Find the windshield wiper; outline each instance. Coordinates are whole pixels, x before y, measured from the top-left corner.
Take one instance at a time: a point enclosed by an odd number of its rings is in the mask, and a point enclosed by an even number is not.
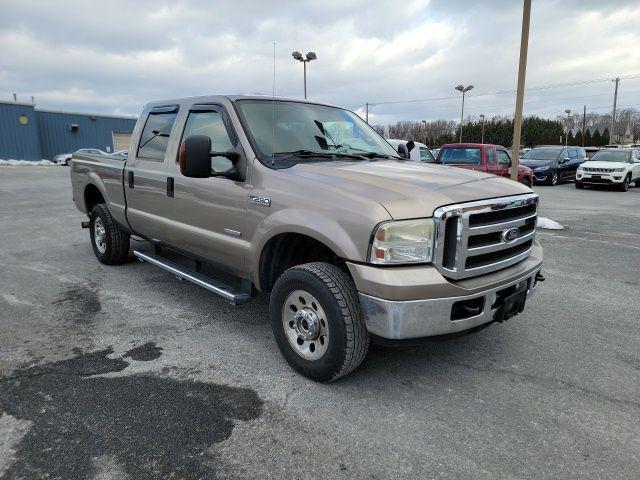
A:
[[[328,158],[332,158],[332,154],[327,152],[319,152],[303,149],[299,149],[301,150],[282,152],[274,152],[273,155],[288,155],[277,160],[283,161],[288,160],[292,158],[302,158],[313,157]]]

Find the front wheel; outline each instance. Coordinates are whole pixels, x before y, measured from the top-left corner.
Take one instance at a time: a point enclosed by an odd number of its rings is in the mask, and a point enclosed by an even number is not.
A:
[[[105,204],[98,204],[93,207],[90,216],[90,230],[91,241],[94,253],[100,262],[109,265],[119,264],[125,262],[129,256],[130,237],[128,232],[115,222]]]
[[[575,183],[575,188],[579,189],[583,189],[584,188],[584,184],[576,180]]]
[[[270,317],[272,329],[277,345],[288,364],[299,373],[315,381],[326,382],[335,380],[349,373],[359,366],[365,357],[369,346],[369,335],[364,322],[356,289],[352,279],[338,267],[327,263],[315,262],[292,267],[284,272],[275,283],[270,300]]]
[[[630,183],[630,177],[631,176],[627,175],[621,184],[617,187],[619,191],[624,192],[628,191]]]
[[[553,171],[549,176],[548,181],[547,179],[547,184],[551,186],[555,186],[558,184],[559,180],[559,175],[557,171]]]

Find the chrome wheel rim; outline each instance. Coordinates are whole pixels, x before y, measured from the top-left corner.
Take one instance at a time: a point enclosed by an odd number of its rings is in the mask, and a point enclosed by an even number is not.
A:
[[[103,223],[100,217],[96,217],[94,224],[94,238],[95,244],[98,250],[101,254],[105,253],[107,248],[106,239],[106,231]]]
[[[558,176],[557,172],[553,172],[555,173],[552,173],[552,185],[556,185],[558,181]]]
[[[329,342],[329,327],[325,313],[321,305],[313,295],[303,290],[295,290],[288,295],[283,305],[282,316],[283,328],[288,341],[294,351],[304,359],[314,361],[319,359],[326,353]]]

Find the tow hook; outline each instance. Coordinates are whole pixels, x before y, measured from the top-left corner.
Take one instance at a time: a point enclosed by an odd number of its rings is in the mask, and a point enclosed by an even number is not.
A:
[[[81,227],[84,229],[90,228],[90,221],[85,221],[81,222]]]
[[[538,271],[535,278],[536,282],[544,282],[545,280],[545,278],[543,274],[542,274],[540,270],[539,273]]]

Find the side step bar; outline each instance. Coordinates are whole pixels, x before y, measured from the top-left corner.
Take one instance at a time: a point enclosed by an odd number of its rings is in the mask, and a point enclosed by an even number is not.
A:
[[[234,304],[240,304],[248,302],[251,298],[250,294],[245,292],[239,291],[199,273],[189,270],[182,266],[158,256],[152,253],[144,251],[134,250],[133,253],[141,262],[148,262],[173,274],[180,279],[184,279],[202,287],[230,301]]]

